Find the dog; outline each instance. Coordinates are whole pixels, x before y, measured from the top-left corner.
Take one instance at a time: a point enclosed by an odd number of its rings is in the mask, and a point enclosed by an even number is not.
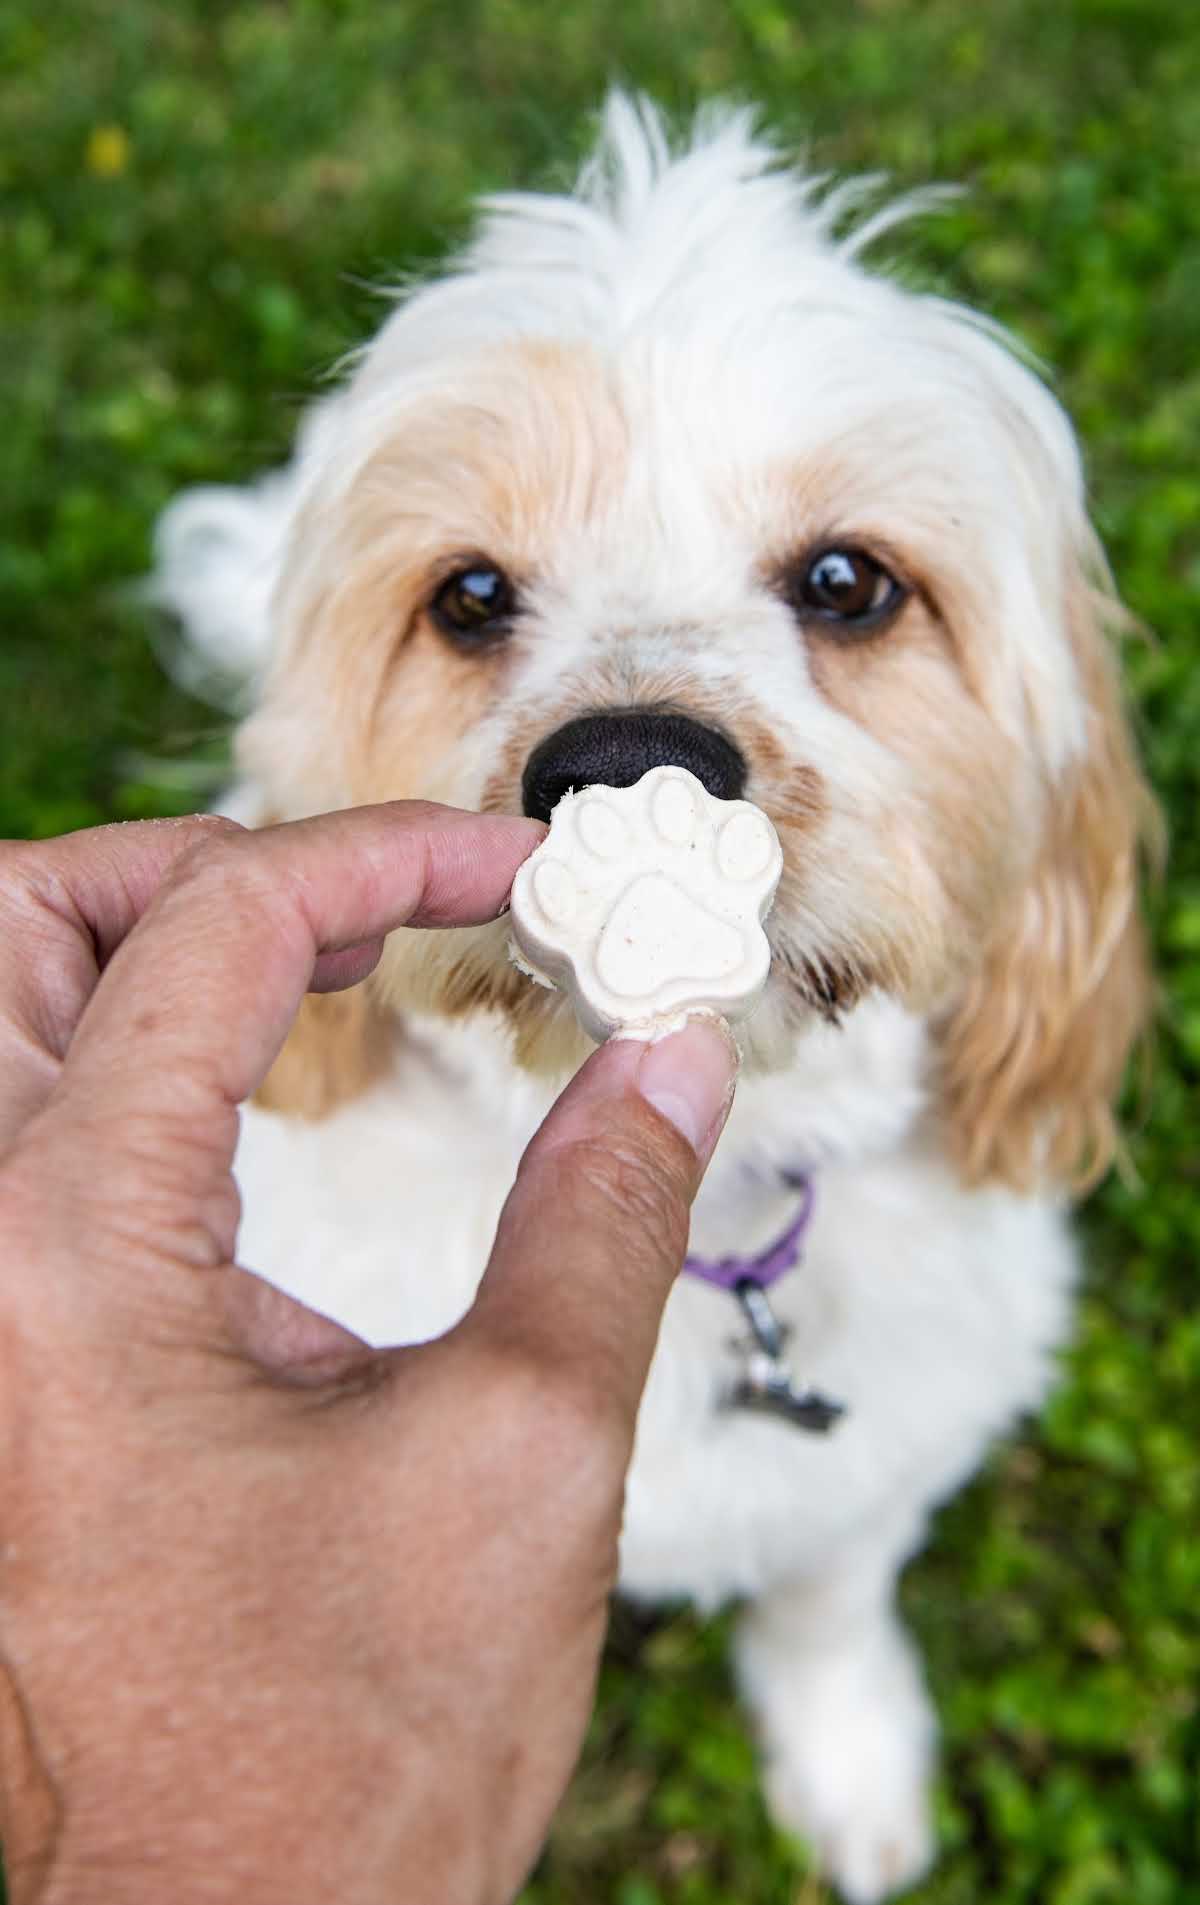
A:
[[[672,1293],[640,1420],[622,1543],[622,1588],[641,1600],[744,1601],[736,1666],[762,1742],[767,1799],[850,1901],[874,1901],[916,1879],[933,1856],[927,1789],[936,1730],[917,1660],[894,1610],[894,1582],[940,1504],[1053,1381],[1078,1267],[1068,1208],[1115,1154],[1114,1098],[1150,997],[1136,883],[1149,805],[1122,708],[1111,637],[1123,618],[1087,515],[1078,449],[1064,411],[995,325],[971,311],[866,268],[862,254],[930,201],[920,193],[870,211],[872,182],[835,185],[789,168],[744,109],[703,112],[678,146],[649,102],[615,94],[574,195],[492,197],[462,258],[396,300],[378,334],[303,423],[292,464],[246,488],[194,491],[175,501],[159,529],[157,589],[200,655],[249,682],[234,812],[257,822],[407,795],[544,819],[566,789],[681,763],[722,798],[745,795],[772,818],[785,852],[765,998],[743,1030],[744,1074],[730,1120],[695,1208],[688,1268]],[[520,1151],[588,1046],[567,1003],[513,967],[504,920],[477,929],[394,935],[372,980],[350,993],[310,998],[241,1135],[242,1261],[378,1345],[444,1332],[469,1306]],[[715,1269],[778,1261],[796,1261],[766,1292],[776,1332],[828,1414],[744,1405],[747,1320]]]

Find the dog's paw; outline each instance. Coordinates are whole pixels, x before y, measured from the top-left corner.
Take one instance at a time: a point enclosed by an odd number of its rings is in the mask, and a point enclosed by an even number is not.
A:
[[[811,1848],[821,1871],[848,1905],[879,1905],[893,1895],[906,1892],[928,1872],[934,1856],[934,1841],[924,1791],[882,1782],[870,1792],[864,1784],[873,1777],[874,1757],[869,1753],[863,1755],[858,1777],[864,1783],[851,1792],[830,1793],[827,1782],[819,1782],[817,1791],[807,1779],[795,1780],[794,1770],[778,1765],[767,1773],[766,1792],[770,1813],[781,1828],[805,1841]]]
[[[756,1656],[752,1617],[739,1649],[743,1681],[758,1713],[765,1752],[764,1786],[768,1807],[779,1826],[807,1842],[822,1870],[849,1905],[873,1905],[910,1887],[929,1869],[935,1848],[928,1793],[934,1734],[933,1718],[914,1657],[902,1632],[892,1625],[880,1630],[869,1648],[788,1663]]]
[[[515,959],[531,976],[568,991],[584,1029],[600,1041],[619,1029],[638,1028],[702,1007],[736,1020],[753,1008],[766,982],[771,953],[761,925],[771,905],[782,869],[782,850],[769,819],[749,802],[719,800],[682,767],[654,768],[631,788],[594,787],[564,797],[554,810],[549,836],[520,870],[511,896]]]

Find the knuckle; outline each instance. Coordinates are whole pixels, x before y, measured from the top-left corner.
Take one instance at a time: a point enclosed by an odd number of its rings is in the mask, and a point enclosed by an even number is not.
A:
[[[183,852],[173,870],[170,883],[172,888],[216,895],[227,905],[244,896],[247,902],[260,901],[276,889],[278,882],[273,879],[254,833],[233,822],[220,822]]]
[[[0,916],[6,924],[25,934],[45,932],[48,912],[69,911],[70,905],[58,868],[53,842],[3,841],[0,845]]]
[[[252,837],[239,823],[216,816],[196,817],[201,823],[201,831],[180,856],[176,864],[176,877],[183,878],[214,869],[226,869],[241,862],[245,843]]]
[[[0,839],[0,876],[22,875],[40,852],[45,852],[34,843],[22,839]]]
[[[231,817],[213,813],[198,813],[189,816],[182,823],[195,838],[189,851],[197,852],[211,848],[219,843],[252,839],[251,830]]]
[[[43,878],[50,872],[52,863],[50,849],[42,843],[7,839],[0,842],[0,891],[18,908],[28,903],[30,897],[36,893]]]

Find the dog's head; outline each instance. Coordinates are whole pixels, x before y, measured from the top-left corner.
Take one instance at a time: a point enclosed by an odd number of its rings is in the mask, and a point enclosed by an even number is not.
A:
[[[837,238],[854,198],[784,170],[737,113],[703,124],[689,150],[672,160],[653,115],[618,98],[576,197],[499,199],[459,267],[401,302],[308,439],[304,484],[276,602],[277,646],[260,707],[243,732],[244,760],[282,812],[403,796],[544,816],[567,787],[632,781],[657,762],[682,762],[721,796],[745,795],[770,813],[784,845],[785,873],[769,928],[775,958],[767,998],[747,1030],[750,1062],[780,1066],[815,1015],[834,1021],[881,988],[931,1023],[947,1132],[970,1176],[1067,1178],[1097,1170],[1112,1150],[1111,1100],[1146,1001],[1134,876],[1145,798],[1122,717],[1106,627],[1118,614],[1085,513],[1077,449],[1061,408],[986,324],[962,309],[867,273],[857,255],[902,206]],[[504,922],[473,932],[393,937],[375,984],[386,1003],[460,1013],[489,1006],[511,1019],[522,1063],[554,1067],[579,1052],[570,1008],[512,970]]]

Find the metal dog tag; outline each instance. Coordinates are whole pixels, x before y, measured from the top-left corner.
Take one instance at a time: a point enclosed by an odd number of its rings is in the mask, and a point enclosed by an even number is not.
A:
[[[779,1323],[760,1284],[744,1278],[733,1289],[752,1330],[752,1341],[734,1344],[747,1361],[728,1398],[726,1406],[770,1415],[813,1433],[826,1434],[845,1412],[844,1406],[811,1389],[798,1390],[783,1352],[790,1332]]]

